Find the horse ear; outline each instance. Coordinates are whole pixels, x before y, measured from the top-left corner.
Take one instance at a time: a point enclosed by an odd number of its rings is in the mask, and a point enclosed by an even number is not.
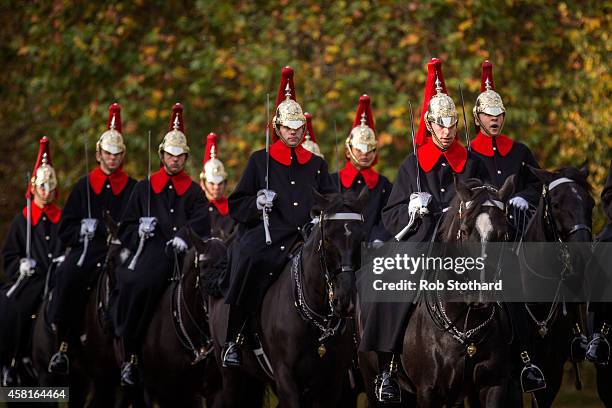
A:
[[[585,179],[587,179],[589,175],[588,162],[589,161],[585,161],[579,169],[579,172],[583,175]]]
[[[471,190],[462,180],[455,176],[453,176],[454,178],[455,189],[461,200],[465,202],[470,201],[472,195],[472,191]]]
[[[500,189],[499,188],[498,196],[503,203],[507,202],[509,198],[513,195],[515,188],[515,183],[516,175],[512,175],[508,177],[507,177],[504,183]]]
[[[322,209],[326,208],[329,203],[329,201],[325,196],[320,193],[313,187],[312,190],[314,199],[317,207],[318,207]]]
[[[543,183],[548,184],[553,181],[555,176],[554,173],[548,171],[544,169],[534,167],[530,165],[526,165],[532,173]]]
[[[361,191],[356,200],[359,207],[359,208],[363,210],[366,207],[369,196],[369,189],[364,185]]]

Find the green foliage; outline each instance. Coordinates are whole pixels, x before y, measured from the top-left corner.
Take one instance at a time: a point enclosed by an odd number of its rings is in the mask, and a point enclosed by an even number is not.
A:
[[[84,173],[83,142],[87,136],[93,158],[93,146],[106,124],[108,105],[114,101],[121,103],[128,154],[125,169],[139,179],[146,174],[148,129],[153,132],[154,150],[165,132],[172,103],[179,101],[185,105],[186,128],[193,154],[189,166],[193,178],[198,175],[206,134],[212,130],[221,135],[221,156],[235,185],[251,151],[263,146],[266,92],[275,98],[281,69],[286,64],[295,67],[298,102],[314,116],[315,133],[328,160],[334,157],[335,124],[339,145],[349,132],[359,94],[368,93],[372,98],[381,148],[378,169],[393,180],[403,157],[410,151],[408,101],[412,102],[418,122],[427,62],[433,55],[442,59],[449,92],[458,104],[458,84],[463,84],[468,117],[479,89],[480,65],[486,57],[494,62],[496,85],[508,109],[506,133],[531,146],[542,166],[578,165],[588,159],[598,195],[607,170],[612,146],[609,100],[611,83],[608,59],[611,51],[609,6],[604,2],[509,1],[439,0],[428,2],[382,0],[378,2],[363,0],[324,2],[283,0],[279,2],[151,1],[106,1],[5,2],[0,7],[0,57],[2,61],[0,119],[4,129],[0,136],[4,160],[0,165],[3,195],[0,199],[0,233],[21,204],[24,174],[32,167],[39,137],[49,135],[64,200],[73,183]],[[596,218],[597,228],[604,222],[600,211]]]

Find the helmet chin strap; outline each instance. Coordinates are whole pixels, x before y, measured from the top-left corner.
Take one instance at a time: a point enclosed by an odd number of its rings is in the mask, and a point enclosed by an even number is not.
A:
[[[477,124],[487,136],[491,137],[495,137],[498,135],[494,136],[492,135],[489,129],[484,126],[480,120],[480,112],[477,116],[476,114],[476,120]],[[501,125],[498,133],[499,136],[501,134],[503,127],[505,123],[505,117]]]
[[[298,142],[293,146],[289,145],[283,136],[282,136],[278,126],[276,125],[274,126],[275,132],[276,134],[279,138],[286,146],[290,148],[294,148],[300,145],[302,142],[304,138],[306,132],[305,131],[305,123],[303,126],[298,129],[301,133],[301,135]]]
[[[354,166],[355,167],[359,170],[360,170],[371,167],[376,157],[375,153],[372,158],[368,163],[367,165],[361,165],[359,161],[355,155],[353,154],[352,150],[353,146],[349,141],[348,148],[349,146],[348,151],[349,158]]]
[[[101,155],[101,150],[97,151],[100,153],[99,156],[99,161],[103,166],[105,170],[109,172],[109,174],[111,174],[121,167],[122,163],[114,170],[110,170],[110,169],[107,163],[103,158],[102,153]]]
[[[448,147],[444,148],[442,147],[442,143],[438,137],[437,136],[435,131],[432,126],[430,126],[430,130],[432,135],[432,137],[437,143],[438,148],[444,153],[450,146],[450,144]],[[453,140],[454,142],[454,139]]]

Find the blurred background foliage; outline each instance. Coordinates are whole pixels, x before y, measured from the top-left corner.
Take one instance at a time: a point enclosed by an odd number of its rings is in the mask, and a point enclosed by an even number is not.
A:
[[[0,232],[3,236],[13,215],[22,207],[26,171],[31,171],[41,135],[49,135],[61,189],[60,204],[64,202],[74,182],[85,173],[83,142],[87,137],[91,167],[95,142],[106,126],[108,105],[116,100],[122,105],[123,132],[128,148],[125,169],[139,180],[147,174],[147,131],[153,132],[153,158],[167,127],[172,104],[179,101],[185,106],[186,131],[193,153],[188,165],[191,177],[198,178],[206,134],[212,130],[220,135],[220,154],[230,174],[230,190],[239,178],[251,151],[263,147],[267,92],[274,102],[282,66],[294,66],[298,101],[313,114],[315,133],[333,171],[339,166],[334,159],[334,140],[340,147],[350,129],[359,95],[366,93],[372,97],[380,148],[379,170],[393,180],[403,158],[410,150],[408,100],[412,102],[417,123],[428,61],[433,56],[442,59],[449,92],[460,108],[458,85],[462,83],[471,135],[474,131],[470,112],[480,87],[480,65],[485,58],[493,61],[496,86],[508,110],[505,133],[528,144],[544,168],[588,163],[595,192],[599,196],[611,158],[610,65],[612,11],[609,2],[434,0],[428,2],[359,0],[326,2],[304,1],[148,1],[140,0],[99,2],[58,0],[54,1],[6,1],[0,3],[0,111],[2,158],[0,162]],[[596,232],[604,223],[600,208],[595,216]]]

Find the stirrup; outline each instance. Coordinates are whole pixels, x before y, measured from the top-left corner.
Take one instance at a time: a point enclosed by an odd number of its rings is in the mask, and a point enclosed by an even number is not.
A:
[[[375,380],[375,392],[378,402],[385,403],[401,403],[401,388],[394,376],[397,370],[397,364],[395,361],[395,355],[393,355],[389,366],[389,371],[383,371],[383,373],[378,375]]]
[[[595,333],[588,345],[588,348],[586,354],[586,359],[598,365],[604,366],[608,364],[610,359],[611,349],[610,343],[607,337],[609,333],[610,327],[608,323],[604,323],[599,333]]]
[[[581,331],[579,324],[575,322],[575,325],[572,331],[574,335],[571,341],[570,346],[570,360],[576,363],[581,362],[585,360],[588,346],[587,338]]]
[[[520,380],[522,391],[525,393],[532,393],[538,390],[546,388],[546,381],[543,373],[540,368],[532,363],[528,354],[526,350],[521,353],[521,358],[523,362],[524,366],[520,374]]]
[[[69,373],[69,359],[67,354],[68,348],[68,343],[62,340],[59,350],[51,358],[49,362],[48,368],[48,372],[53,374],[66,375]]]
[[[235,367],[240,367],[242,364],[242,359],[240,347],[244,340],[244,336],[240,333],[237,337],[235,342],[227,342],[222,355],[222,367],[226,368]]]
[[[121,369],[121,381],[120,383],[122,387],[131,387],[135,386],[139,379],[138,358],[136,355],[132,354],[129,362],[124,362]]]

